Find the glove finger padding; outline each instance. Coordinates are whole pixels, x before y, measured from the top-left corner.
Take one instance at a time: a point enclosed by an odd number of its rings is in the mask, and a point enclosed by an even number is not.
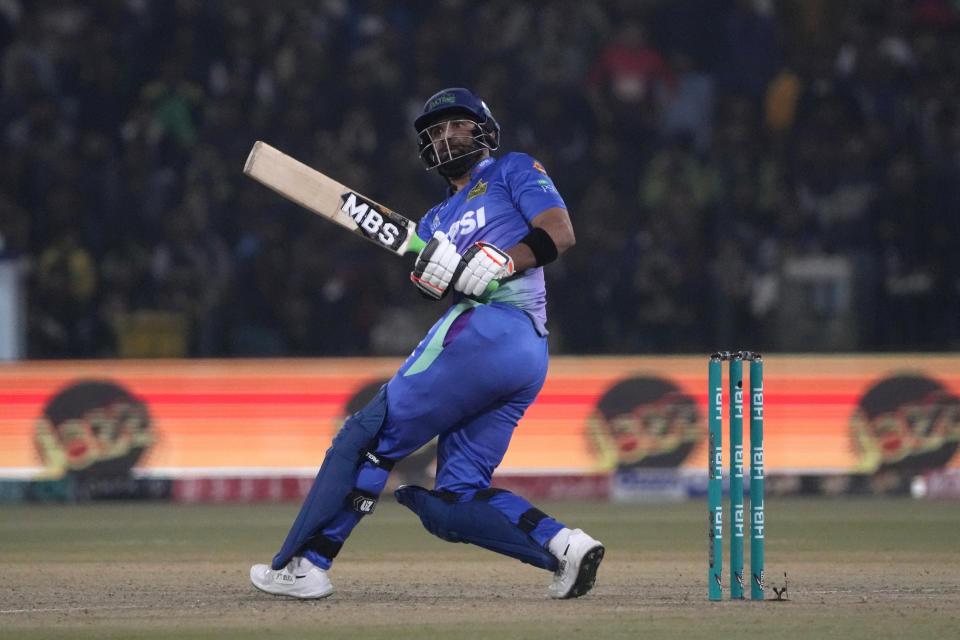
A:
[[[512,258],[500,249],[486,242],[477,242],[464,253],[462,259],[463,267],[456,280],[453,288],[470,296],[479,296],[483,294],[491,281],[512,275],[514,271],[514,263]]]
[[[432,299],[438,300],[444,297],[448,291],[450,282],[460,263],[460,257],[454,244],[449,241],[443,232],[437,231],[418,256],[410,276],[414,283],[423,294]]]

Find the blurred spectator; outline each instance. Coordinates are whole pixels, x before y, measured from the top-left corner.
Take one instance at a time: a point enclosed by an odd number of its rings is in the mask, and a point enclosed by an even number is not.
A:
[[[677,53],[671,57],[671,66],[677,78],[674,89],[662,91],[662,134],[668,138],[681,136],[690,137],[693,148],[700,156],[706,154],[712,141],[712,130],[715,105],[715,81],[711,75],[697,68],[693,57],[682,53]]]
[[[149,115],[148,126],[145,134],[152,146],[162,149],[169,147],[176,148],[161,152],[161,156],[170,161],[174,159],[166,155],[189,149],[196,141],[196,116],[195,111],[199,108],[201,100],[201,89],[185,77],[185,60],[172,59],[164,62],[159,76],[145,85],[141,91],[141,101]]]
[[[957,3],[944,0],[652,0],[610,3],[442,0],[434,3],[362,2],[143,0],[33,2],[0,1],[0,256],[21,256],[29,263],[29,357],[93,357],[128,353],[134,315],[184,333],[183,347],[190,356],[403,354],[427,321],[403,263],[339,232],[242,176],[243,159],[259,138],[416,219],[444,188],[417,163],[411,122],[426,97],[442,86],[468,85],[498,107],[504,151],[525,150],[545,164],[565,194],[578,235],[577,249],[547,268],[553,348],[573,353],[640,351],[680,352],[741,345],[759,349],[955,349],[960,343],[960,25]]]
[[[587,89],[597,118],[602,124],[636,144],[649,145],[657,135],[656,124],[659,117],[660,92],[675,89],[675,78],[662,54],[650,44],[645,24],[634,18],[629,18],[615,27],[614,37],[600,53],[587,78]]]
[[[28,212],[7,196],[0,192],[0,259],[13,259],[25,256],[29,250],[28,242],[30,234],[30,216]]]
[[[282,313],[287,283],[291,274],[284,246],[284,230],[281,222],[282,216],[294,213],[288,210],[277,210],[277,206],[267,207],[261,199],[253,201],[264,205],[262,212],[242,209],[237,212],[239,233],[233,248],[233,262],[236,271],[230,294],[227,298],[226,316],[231,320],[225,331],[227,353],[240,356],[271,356],[290,355]]]
[[[220,338],[223,306],[232,275],[227,246],[224,240],[209,223],[209,198],[203,189],[195,187],[186,193],[183,202],[169,213],[162,228],[162,235],[153,248],[150,266],[152,282],[160,308],[177,312],[188,320],[191,336],[191,353],[201,356],[218,355],[221,351]]]
[[[697,217],[692,200],[688,194],[677,192],[666,201],[662,210],[656,213],[628,245],[617,289],[619,302],[624,312],[623,350],[659,353],[673,353],[675,344],[685,344],[693,348],[706,349],[704,328],[713,320],[701,305],[700,287],[704,281],[704,246],[695,224]]]
[[[691,140],[688,136],[678,135],[664,145],[650,160],[643,169],[639,199],[643,207],[654,216],[659,216],[670,198],[681,197],[688,199],[697,217],[702,217],[705,208],[715,204],[720,194],[720,175],[709,166],[704,166],[693,153],[691,146]],[[684,221],[674,221],[686,227],[695,223],[683,224]]]
[[[100,323],[96,309],[97,281],[96,267],[92,254],[81,244],[80,235],[75,225],[65,217],[58,217],[61,224],[53,234],[49,243],[38,256],[32,278],[31,291],[34,298],[30,311],[28,330],[32,356],[43,358],[70,357],[94,357],[102,355],[101,350],[104,344],[104,328]]]
[[[882,295],[876,318],[879,325],[874,343],[894,350],[925,343],[931,327],[938,325],[938,301],[935,287],[937,274],[935,262],[938,257],[931,249],[937,243],[930,233],[937,227],[930,208],[918,183],[919,167],[915,158],[908,154],[901,154],[891,159],[887,167],[882,194],[877,200],[875,217],[878,223],[879,249],[882,262]]]
[[[769,83],[782,66],[782,50],[775,15],[775,5],[773,0],[735,0],[721,25],[723,35],[722,56],[717,69],[719,92],[726,94],[741,95],[759,103],[763,96]]]

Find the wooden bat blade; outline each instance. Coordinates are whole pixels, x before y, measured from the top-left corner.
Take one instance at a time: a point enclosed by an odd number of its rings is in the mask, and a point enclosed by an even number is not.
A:
[[[253,146],[244,165],[244,173],[288,199],[309,210],[400,256],[409,251],[419,251],[425,244],[416,234],[416,223],[357,192],[262,141],[256,141]]]

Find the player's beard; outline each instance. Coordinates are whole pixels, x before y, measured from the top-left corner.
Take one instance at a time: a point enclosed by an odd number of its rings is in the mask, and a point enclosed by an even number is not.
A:
[[[453,179],[461,177],[469,171],[483,158],[482,150],[484,149],[477,144],[474,149],[457,156],[438,165],[437,170],[439,174],[446,178]]]

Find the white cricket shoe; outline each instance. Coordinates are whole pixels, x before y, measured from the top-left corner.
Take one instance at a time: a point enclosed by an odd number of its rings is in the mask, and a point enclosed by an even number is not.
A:
[[[281,595],[304,599],[316,599],[329,596],[334,590],[331,582],[326,572],[303,557],[295,556],[281,570],[273,570],[270,565],[262,564],[253,565],[250,570],[250,579],[255,587],[270,594]]]
[[[579,597],[587,593],[594,585],[598,568],[603,558],[605,550],[604,545],[579,529],[573,529],[569,533],[566,543],[561,552],[556,553],[558,560],[558,568],[555,573],[553,582],[548,589],[550,596],[556,599],[563,599]]]

